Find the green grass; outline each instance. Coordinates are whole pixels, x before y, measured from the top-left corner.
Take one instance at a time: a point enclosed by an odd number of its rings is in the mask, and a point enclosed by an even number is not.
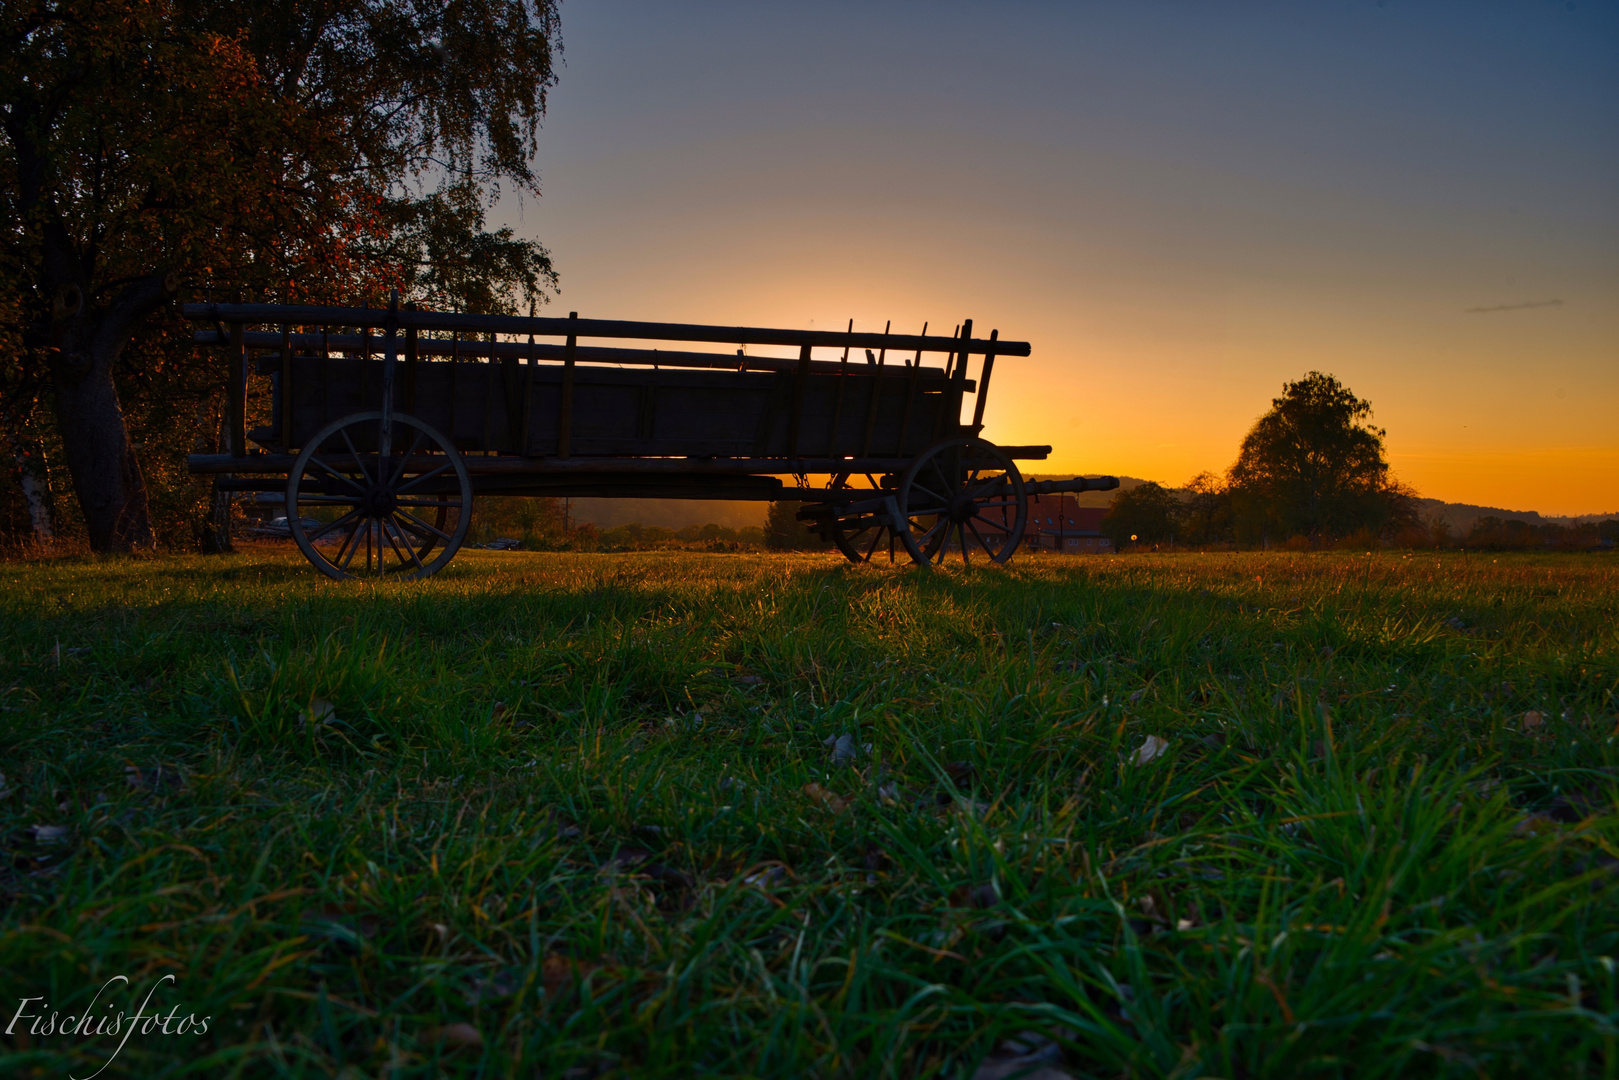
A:
[[[0,832],[0,1023],[28,996],[75,1015],[112,976],[96,1015],[173,974],[152,1000],[210,1020],[206,1034],[135,1033],[102,1076],[589,1076],[966,1077],[1005,1038],[1030,1029],[1059,1040],[1071,1076],[1203,1077],[1619,1076],[1616,757],[1619,567],[1611,557],[1303,554],[1021,558],[1011,568],[933,573],[852,567],[822,556],[468,554],[425,585],[332,584],[279,552],[216,558],[0,565]],[[83,1079],[110,1058],[115,1039],[26,1035],[26,1020],[3,1043],[14,1073]],[[1133,760],[1150,735],[1169,747],[1145,765]]]

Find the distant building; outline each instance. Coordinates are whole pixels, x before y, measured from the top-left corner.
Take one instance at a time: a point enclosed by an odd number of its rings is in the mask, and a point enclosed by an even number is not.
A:
[[[1072,495],[1031,495],[1028,499],[1028,515],[1021,545],[1033,549],[1074,553],[1109,553],[1114,550],[1111,541],[1100,532],[1100,525],[1107,512],[1107,507],[1081,507]]]
[[[1032,548],[1075,553],[1107,553],[1113,550],[1111,541],[1100,533],[1100,525],[1108,510],[1104,507],[1081,507],[1072,495],[1032,495],[1028,501],[1028,515],[1023,543]]]

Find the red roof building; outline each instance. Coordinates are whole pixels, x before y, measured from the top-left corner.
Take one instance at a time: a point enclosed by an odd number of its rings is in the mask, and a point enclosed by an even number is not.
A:
[[[1107,512],[1107,507],[1081,507],[1072,495],[1031,495],[1028,500],[1028,515],[1022,544],[1030,548],[1075,553],[1104,553],[1113,551],[1111,541],[1100,533],[1100,525]]]

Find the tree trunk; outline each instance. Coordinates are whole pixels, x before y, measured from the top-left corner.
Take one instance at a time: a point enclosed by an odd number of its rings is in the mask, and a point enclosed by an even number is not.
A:
[[[117,356],[92,356],[86,366],[80,353],[52,364],[57,414],[67,463],[85,522],[92,551],[100,553],[118,553],[154,547],[155,541],[143,477],[128,434],[110,371]],[[88,366],[82,375],[73,369]]]
[[[156,546],[146,489],[116,393],[112,372],[134,325],[176,292],[178,283],[173,273],[146,279],[129,286],[105,309],[85,313],[82,292],[72,284],[58,288],[53,311],[51,369],[58,422],[68,467],[86,525],[91,549],[98,553],[124,553]]]
[[[18,448],[14,454],[19,472],[19,483],[29,515],[33,540],[37,544],[45,544],[52,539],[53,533],[45,486],[42,477],[36,473],[36,459],[32,453]]]

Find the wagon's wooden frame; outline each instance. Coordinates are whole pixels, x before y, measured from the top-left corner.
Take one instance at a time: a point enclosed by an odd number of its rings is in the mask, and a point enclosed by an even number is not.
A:
[[[764,500],[796,498],[804,518],[856,562],[885,550],[922,564],[973,552],[1004,563],[1021,539],[1027,493],[1115,488],[1112,477],[1026,485],[1014,462],[1046,458],[1048,446],[996,447],[979,437],[995,360],[1030,355],[1029,343],[973,336],[970,319],[953,336],[773,329],[417,311],[393,300],[386,309],[246,304],[187,304],[197,343],[225,349],[228,364],[226,453],[190,457],[192,472],[217,474],[222,491],[283,491],[292,536],[313,564],[334,578],[370,573],[425,577],[446,565],[464,539],[476,494]],[[255,369],[272,381],[271,424],[246,429],[248,374]],[[338,514],[332,521],[305,530],[304,511],[322,506]],[[797,357],[747,356],[749,346],[797,349]],[[692,343],[735,347],[735,353],[682,349]],[[960,418],[968,394],[974,398],[971,422]],[[798,489],[786,489],[782,476],[797,476]]]

